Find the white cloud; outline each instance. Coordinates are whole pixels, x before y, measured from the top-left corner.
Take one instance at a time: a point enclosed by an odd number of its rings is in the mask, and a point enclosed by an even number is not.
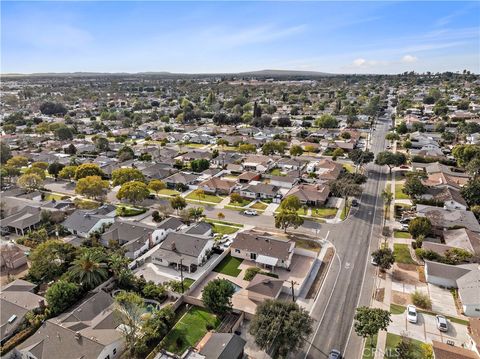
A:
[[[412,63],[417,62],[418,58],[414,56],[410,55],[406,54],[408,55],[403,56],[401,60],[404,63]]]
[[[365,65],[366,64],[366,60],[362,58],[358,58],[353,61],[353,65],[359,67],[361,67]]]

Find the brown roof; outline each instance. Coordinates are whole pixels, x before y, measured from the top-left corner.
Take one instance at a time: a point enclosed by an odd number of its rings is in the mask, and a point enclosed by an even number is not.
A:
[[[294,196],[298,198],[302,201],[317,201],[324,202],[328,197],[330,193],[330,189],[328,185],[312,184],[302,184],[294,187],[287,193],[285,197]]]
[[[468,182],[469,178],[462,176],[456,176],[451,174],[447,174],[442,172],[437,172],[439,173],[434,173],[429,175],[427,179],[422,182],[427,186],[432,186],[449,185],[456,188],[459,188],[463,186]]]
[[[478,351],[480,351],[480,318],[469,318],[469,323],[468,328],[469,334],[476,346]]]
[[[437,359],[479,359],[480,357],[474,352],[457,346],[453,346],[433,340],[432,342],[433,346],[434,358]]]
[[[244,172],[238,176],[238,179],[241,180],[245,180],[250,181],[254,179],[259,176],[259,173],[248,171],[246,172]]]
[[[226,191],[230,191],[233,186],[234,188],[234,182],[221,179],[217,177],[213,177],[209,179],[204,181],[199,184],[200,187],[205,187],[224,190]]]
[[[238,233],[231,246],[232,250],[237,249],[273,257],[280,259],[286,260],[289,258],[290,254],[294,247],[294,242],[286,241],[260,235],[254,232],[242,232]]]
[[[254,278],[250,282],[246,289],[249,291],[274,298],[276,298],[279,294],[281,292],[284,281],[280,279],[273,278],[269,276],[261,274],[256,274]]]

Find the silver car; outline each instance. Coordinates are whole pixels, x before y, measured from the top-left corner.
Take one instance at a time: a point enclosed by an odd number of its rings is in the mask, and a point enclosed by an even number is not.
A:
[[[436,325],[439,330],[443,332],[447,332],[448,330],[448,323],[447,318],[441,315],[436,315]]]

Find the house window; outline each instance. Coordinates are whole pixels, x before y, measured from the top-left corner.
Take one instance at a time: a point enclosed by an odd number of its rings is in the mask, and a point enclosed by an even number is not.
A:
[[[108,355],[104,358],[106,359],[110,359],[110,355]]]
[[[250,257],[252,260],[256,260],[257,256],[257,254],[255,253],[250,253]]]
[[[239,249],[235,249],[235,253],[240,253],[241,251]]]
[[[114,348],[113,351],[113,355],[116,355],[116,348]]]

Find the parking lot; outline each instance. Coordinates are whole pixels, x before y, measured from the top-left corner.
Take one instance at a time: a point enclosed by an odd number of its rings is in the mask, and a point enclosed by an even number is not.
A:
[[[388,332],[399,335],[404,335],[410,338],[419,340],[425,342],[430,343],[434,340],[446,343],[449,340],[453,341],[457,347],[469,342],[467,326],[462,324],[455,323],[448,320],[448,325],[449,327],[447,332],[441,332],[437,329],[436,324],[435,316],[421,313],[418,313],[418,322],[415,324],[408,322],[406,318],[406,313],[395,315],[391,315],[392,322],[388,328]]]

